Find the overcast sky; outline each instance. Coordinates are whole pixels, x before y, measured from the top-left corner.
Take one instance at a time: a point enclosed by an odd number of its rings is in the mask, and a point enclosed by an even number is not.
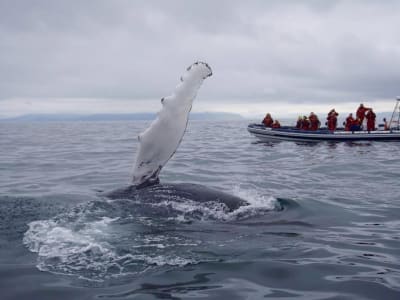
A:
[[[185,68],[196,60],[206,61],[213,69],[214,75],[205,82],[194,105],[194,111],[220,111],[235,112],[250,116],[269,111],[276,115],[291,113],[325,112],[333,107],[340,111],[352,111],[361,102],[380,111],[392,111],[395,97],[400,94],[400,1],[231,1],[120,1],[82,0],[38,1],[0,0],[0,118],[30,113],[67,113],[132,112],[157,111],[160,107],[159,98],[171,94]]]

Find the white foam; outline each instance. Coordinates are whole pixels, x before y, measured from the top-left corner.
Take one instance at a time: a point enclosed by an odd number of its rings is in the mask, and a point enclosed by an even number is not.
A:
[[[257,215],[261,215],[277,208],[279,204],[274,197],[267,197],[256,192],[256,189],[236,187],[231,191],[235,195],[247,200],[250,204],[232,212],[222,203],[212,202],[201,203],[175,197],[154,203],[148,203],[150,209],[155,209],[156,214],[147,216],[139,215],[119,216],[115,218],[109,218],[110,212],[96,202],[81,206],[65,214],[59,215],[52,219],[30,222],[23,241],[32,252],[38,253],[38,262],[37,266],[40,270],[69,275],[96,281],[130,274],[137,275],[149,269],[164,266],[181,266],[210,260],[210,258],[198,255],[191,250],[202,247],[205,241],[191,237],[165,233],[160,234],[146,229],[147,224],[152,228],[170,223],[191,222],[195,220],[234,221]],[[127,207],[125,202],[113,201],[114,208]]]
[[[228,217],[229,220],[239,219],[253,217],[251,216],[261,215],[270,211],[279,209],[281,208],[280,204],[276,198],[270,195],[268,196],[259,193],[256,187],[243,189],[239,186],[241,185],[237,185],[232,188],[232,194],[247,201],[249,205],[240,207],[236,210],[230,213]]]
[[[110,233],[110,225],[119,218],[103,217],[97,220],[81,222],[85,216],[80,211],[78,220],[72,221],[62,215],[55,219],[35,221],[28,224],[29,228],[24,236],[23,241],[30,251],[38,253],[38,262],[37,266],[40,270],[65,275],[75,275],[83,279],[93,281],[102,281],[108,278],[122,276],[129,274],[140,274],[152,266],[180,266],[197,263],[195,259],[182,257],[166,249],[169,248],[193,246],[197,244],[189,243],[185,240],[157,235],[137,236],[138,240],[132,239],[129,249],[132,253],[118,254],[118,242]],[[143,243],[140,245],[134,245],[139,241]]]
[[[189,264],[193,264],[197,263],[194,259],[190,259],[174,256],[159,255],[151,256],[142,254],[140,255],[133,255],[132,254],[131,259],[136,260],[142,260],[146,262],[146,263],[150,265],[163,266],[167,265],[172,266],[183,266]]]
[[[116,219],[104,217],[99,220],[93,222],[89,222],[79,230],[73,228],[74,223],[69,227],[52,220],[47,220],[35,221],[28,224],[29,228],[24,236],[23,241],[30,251],[38,253],[38,268],[41,270],[65,274],[69,274],[83,270],[89,270],[96,273],[95,280],[100,274],[105,274],[110,266],[101,263],[101,260],[112,261],[115,255],[112,245],[106,242],[107,233],[106,226]],[[100,235],[103,238],[99,239]]]
[[[232,187],[231,193],[236,196],[240,198],[245,199],[252,207],[257,208],[264,209],[275,210],[279,204],[279,203],[276,198],[271,195],[266,196],[268,195],[261,194],[257,188],[255,187],[251,187],[243,188],[239,185],[236,185]]]
[[[249,205],[242,206],[233,211],[229,211],[228,207],[225,204],[213,201],[207,202],[198,202],[189,200],[170,197],[166,197],[166,200],[156,203],[150,204],[155,207],[164,207],[178,214],[169,217],[168,219],[183,223],[196,219],[204,221],[209,220],[230,221],[248,218],[255,216],[262,215],[271,211],[281,209],[279,201],[272,196],[261,195],[256,188],[245,189],[235,185],[232,189],[231,194],[247,201]]]
[[[169,208],[178,215],[168,217],[169,220],[173,220],[182,223],[195,220],[194,219],[205,221],[206,220],[224,220],[228,209],[225,204],[209,201],[211,202],[198,203],[200,202],[193,201],[186,199],[182,200],[176,199],[171,199],[152,204],[152,206]]]
[[[175,89],[174,93],[170,96],[162,99],[162,109],[159,111],[157,119],[153,121],[149,128],[139,135],[139,139],[140,143],[133,172],[133,184],[138,185],[149,180],[156,180],[161,169],[173,155],[180,143],[182,139],[186,129],[189,113],[198,90],[205,79],[213,73],[210,68],[206,63],[197,62],[190,66],[182,77],[181,82]]]

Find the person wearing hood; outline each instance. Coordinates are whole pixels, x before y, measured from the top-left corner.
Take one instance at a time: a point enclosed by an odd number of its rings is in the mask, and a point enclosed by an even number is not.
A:
[[[328,114],[327,119],[327,125],[329,130],[332,131],[336,130],[337,124],[337,117],[339,114],[334,110],[336,109],[332,109]]]
[[[272,125],[272,128],[280,128],[281,126],[279,121],[277,120],[276,119]]]
[[[267,113],[265,117],[262,122],[266,127],[271,127],[274,121],[271,116],[270,113]]]
[[[296,123],[296,127],[297,129],[301,129],[302,128],[302,124],[303,120],[301,116],[299,116]]]
[[[310,126],[310,130],[318,130],[319,126],[320,126],[320,122],[318,116],[312,112],[311,112],[309,116]]]
[[[345,127],[345,131],[351,131],[351,129],[355,122],[355,118],[354,120],[353,115],[351,112],[347,118],[346,117]]]
[[[363,104],[364,103],[361,103],[357,110],[356,115],[356,117],[360,119],[361,123],[362,126],[362,124],[366,113],[370,108],[365,107]]]
[[[376,116],[371,107],[371,109],[368,110],[365,116],[367,120],[367,132],[375,130],[375,124]]]
[[[302,127],[301,129],[305,130],[309,130],[310,128],[310,123],[307,117],[308,116],[303,116],[302,123]]]

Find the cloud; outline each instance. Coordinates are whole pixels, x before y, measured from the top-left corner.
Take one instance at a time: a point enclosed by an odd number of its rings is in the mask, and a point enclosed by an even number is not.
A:
[[[39,104],[47,111],[55,110],[66,102],[75,103],[71,107],[90,108],[83,99],[107,99],[95,102],[106,107],[126,100],[137,104],[130,109],[140,111],[148,108],[143,99],[158,99],[171,93],[185,67],[197,60],[207,61],[213,67],[214,75],[200,91],[204,102],[198,106],[211,111],[218,108],[246,113],[259,105],[273,107],[276,103],[290,105],[334,105],[390,99],[399,94],[400,62],[400,21],[398,17],[399,1],[210,1],[59,1],[10,1],[0,0],[0,101],[3,115],[7,114],[4,110],[23,99]]]

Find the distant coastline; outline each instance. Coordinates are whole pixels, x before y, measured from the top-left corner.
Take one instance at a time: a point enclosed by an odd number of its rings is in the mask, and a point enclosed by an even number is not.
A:
[[[94,122],[99,121],[103,122],[112,121],[139,121],[152,120],[156,118],[156,113],[147,112],[143,113],[129,113],[123,114],[119,113],[109,114],[60,114],[29,114],[13,117],[0,117],[0,123],[9,122],[80,122],[78,121],[87,122]],[[260,123],[264,116],[263,114],[255,115],[249,117],[245,117],[239,114],[223,112],[192,112],[190,115],[190,120],[194,121],[198,120],[217,121],[231,121],[250,120],[255,122],[259,119]],[[297,119],[297,115],[288,115],[286,116],[276,117],[282,123],[286,125],[293,125]],[[377,112],[377,123],[381,123],[383,118],[385,117],[389,120],[393,112]],[[343,122],[348,115],[348,112],[344,112],[339,114],[339,125]],[[321,114],[317,114],[324,125],[326,116]]]
[[[89,115],[67,114],[31,114],[14,117],[6,118],[0,118],[0,122],[57,122],[61,121],[63,122],[86,121],[88,122],[93,121],[124,121],[147,120],[152,120],[156,118],[157,113],[131,113],[127,114],[95,114]],[[245,118],[238,114],[233,113],[217,112],[195,112],[190,114],[190,120],[244,120]]]

